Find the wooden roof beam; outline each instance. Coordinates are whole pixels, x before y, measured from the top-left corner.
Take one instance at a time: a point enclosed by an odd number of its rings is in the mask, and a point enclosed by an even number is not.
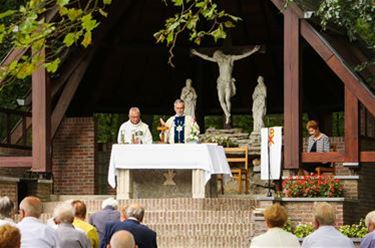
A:
[[[32,166],[32,161],[33,161],[31,156],[26,156],[28,157],[1,157],[0,162],[0,168],[31,168]]]
[[[287,7],[287,8],[292,10],[297,16],[298,18],[303,19],[307,19],[311,18],[314,12],[315,11],[305,11],[300,8],[296,3],[290,2]],[[280,11],[281,12],[285,12],[286,8],[286,1],[284,0],[271,0],[271,1]]]
[[[371,114],[375,116],[375,96],[362,81],[357,75],[355,75],[349,67],[343,60],[340,56],[329,44],[315,29],[314,27],[305,20],[301,20],[300,32],[302,36],[313,48],[323,59],[327,64],[342,81],[347,89],[351,91],[354,95],[366,108]]]
[[[62,93],[54,110],[52,114],[51,123],[51,137],[53,138],[56,133],[59,126],[70,104],[79,85],[79,84],[83,77],[90,63],[94,53],[93,49],[85,56],[84,55],[84,59],[80,60],[82,62],[76,68],[70,77],[64,88]]]

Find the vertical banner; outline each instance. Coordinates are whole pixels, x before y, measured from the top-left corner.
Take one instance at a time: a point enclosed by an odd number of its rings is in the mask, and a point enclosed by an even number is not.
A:
[[[261,131],[261,180],[268,180],[269,174],[269,167],[270,169],[270,180],[276,180],[280,179],[281,171],[281,163],[282,155],[281,157],[282,147],[282,127],[273,127],[269,128],[262,128]]]

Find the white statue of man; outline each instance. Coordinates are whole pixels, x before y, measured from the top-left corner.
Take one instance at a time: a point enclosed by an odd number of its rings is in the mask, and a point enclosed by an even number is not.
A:
[[[185,102],[185,109],[184,113],[194,118],[195,118],[195,111],[196,107],[197,95],[195,90],[192,86],[192,80],[190,79],[186,79],[186,85],[182,90],[180,98],[181,99]]]
[[[264,83],[264,78],[261,76],[259,76],[257,81],[258,85],[256,86],[252,96],[253,102],[252,110],[253,116],[253,132],[260,132],[261,128],[265,127],[264,126],[264,117],[266,114],[266,105],[267,89],[265,84]]]
[[[217,84],[218,96],[221,107],[223,110],[226,117],[226,124],[230,124],[231,110],[231,104],[230,99],[234,94],[234,80],[232,76],[234,61],[242,59],[251,55],[256,52],[261,48],[258,44],[250,51],[244,53],[240,55],[227,55],[223,53],[223,52],[219,50],[215,51],[212,57],[200,53],[193,49],[191,51],[192,54],[209,61],[218,63],[219,69],[219,76],[217,79]]]

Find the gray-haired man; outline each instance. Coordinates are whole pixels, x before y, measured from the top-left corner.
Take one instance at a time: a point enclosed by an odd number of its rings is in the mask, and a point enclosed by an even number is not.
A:
[[[152,136],[150,131],[148,125],[142,122],[141,119],[141,114],[139,108],[135,107],[131,107],[129,111],[129,120],[121,125],[121,126],[118,133],[118,139],[117,139],[119,144],[151,144],[152,142]]]

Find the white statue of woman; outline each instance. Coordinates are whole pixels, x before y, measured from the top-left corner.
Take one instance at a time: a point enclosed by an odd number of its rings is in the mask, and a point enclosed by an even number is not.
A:
[[[215,51],[212,57],[200,53],[193,49],[191,51],[192,54],[209,61],[218,63],[219,69],[219,76],[217,79],[217,84],[218,96],[221,107],[223,110],[226,117],[226,124],[230,124],[231,108],[231,104],[230,99],[234,94],[234,80],[232,76],[234,61],[242,59],[251,55],[259,50],[260,46],[259,45],[254,47],[251,51],[246,52],[240,55],[227,55],[223,53],[223,52],[219,50]]]
[[[185,109],[184,113],[194,118],[195,118],[195,111],[196,107],[197,95],[195,90],[192,86],[192,80],[190,79],[186,79],[186,86],[182,88],[180,99],[182,99],[185,103]]]
[[[265,127],[264,126],[264,117],[266,114],[266,105],[267,89],[265,84],[264,83],[264,78],[261,76],[259,76],[257,81],[258,85],[256,86],[252,96],[253,102],[252,110],[253,116],[253,124],[254,122],[253,128],[253,132],[260,132],[261,128]]]

